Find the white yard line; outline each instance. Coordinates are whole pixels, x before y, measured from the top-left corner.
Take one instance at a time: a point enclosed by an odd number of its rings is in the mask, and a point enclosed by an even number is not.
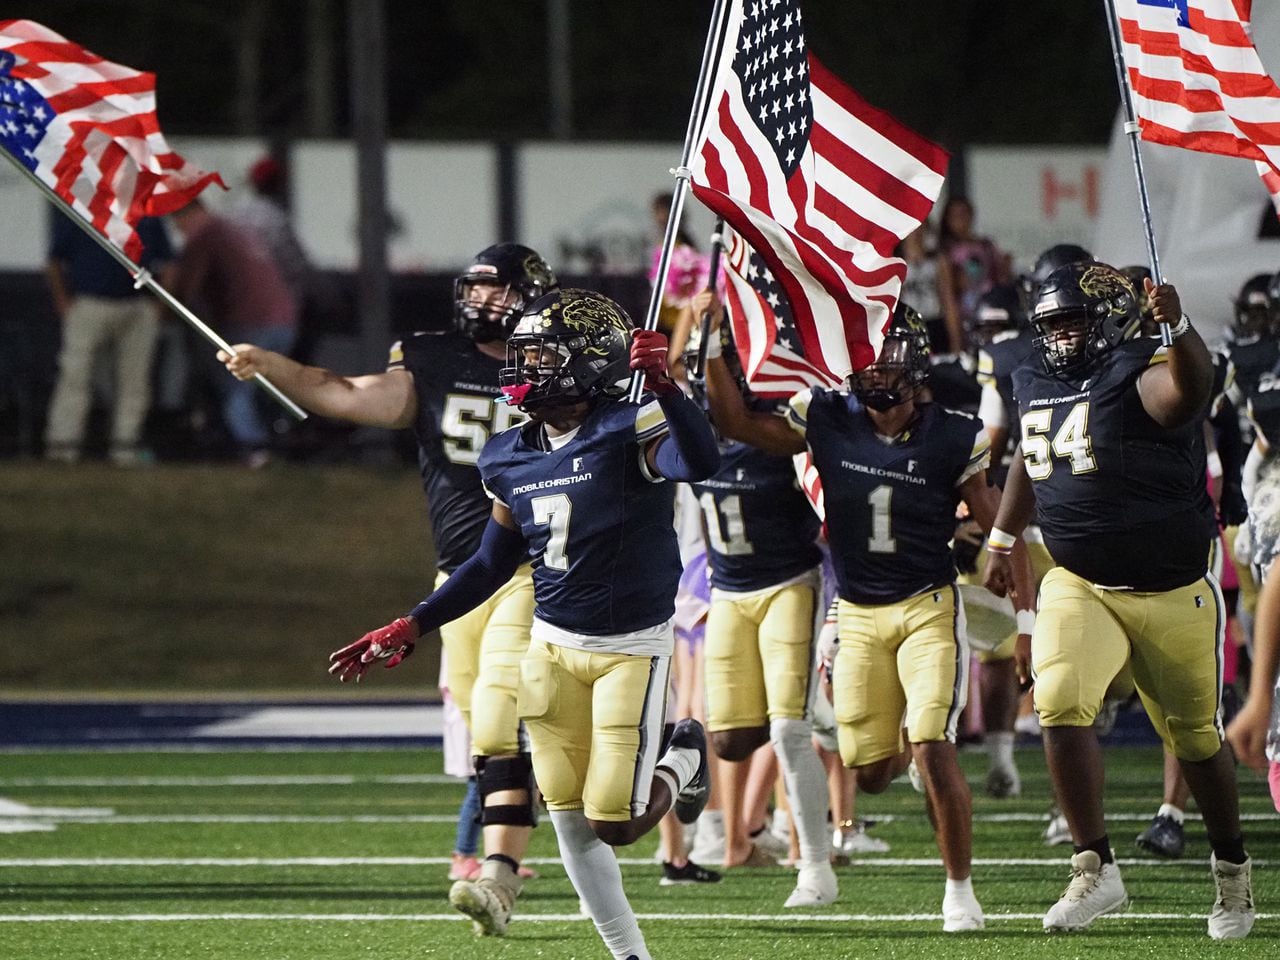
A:
[[[169,858],[0,858],[0,868],[127,867],[171,867],[194,866],[219,867],[272,867],[437,866],[451,863],[450,857],[382,857]],[[1045,866],[1058,872],[1069,859],[1065,855],[1050,857],[998,858],[973,858],[973,866]],[[941,867],[941,858],[858,857],[850,859],[849,864],[879,867]],[[1133,866],[1176,867],[1204,870],[1204,862],[1197,859],[1171,860],[1155,858],[1121,858],[1116,859],[1117,864]],[[618,857],[618,863],[625,866],[657,866],[651,857]],[[529,857],[522,862],[532,865],[563,865],[559,857]],[[1253,859],[1254,867],[1270,866],[1269,859]]]
[[[441,914],[286,914],[252,913],[185,914],[0,914],[0,923],[125,923],[226,921],[381,922],[458,922],[470,919],[457,913]],[[896,923],[941,922],[942,914],[842,914],[832,913],[738,914],[718,912],[714,913],[641,913],[636,916],[639,921],[736,921],[748,923]],[[1171,913],[1130,913],[1101,916],[1098,920],[1105,923],[1123,920],[1203,921],[1199,915]],[[519,925],[545,923],[584,922],[589,919],[581,914],[537,914],[521,913],[515,921]],[[1043,913],[987,913],[986,921],[1041,921]],[[1271,920],[1276,914],[1258,913],[1257,920]]]

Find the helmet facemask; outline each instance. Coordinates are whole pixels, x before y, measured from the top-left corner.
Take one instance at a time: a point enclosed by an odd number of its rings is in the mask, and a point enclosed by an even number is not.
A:
[[[572,405],[584,399],[586,395],[579,385],[571,367],[575,348],[581,349],[581,337],[566,338],[554,335],[516,335],[507,341],[507,361],[499,376],[501,391],[509,402],[527,411],[539,407]]]
[[[1034,345],[1040,352],[1047,370],[1055,374],[1065,374],[1086,364],[1090,358],[1088,343],[1093,324],[1084,313],[1059,313],[1035,319],[1032,324],[1036,332]]]
[[[493,274],[467,273],[454,280],[455,324],[459,330],[477,342],[489,342],[506,340],[522,313],[526,302],[524,295],[508,284],[501,284]]]
[[[874,363],[851,375],[852,390],[863,405],[873,410],[883,412],[914,399],[927,374],[927,357],[908,339],[892,337],[885,339],[880,355]]]

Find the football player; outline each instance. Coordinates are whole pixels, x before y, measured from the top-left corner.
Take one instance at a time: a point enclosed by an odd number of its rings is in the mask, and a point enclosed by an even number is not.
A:
[[[1241,431],[1247,442],[1252,442],[1252,428],[1245,414],[1249,399],[1253,396],[1259,378],[1272,370],[1280,359],[1280,341],[1277,337],[1280,319],[1280,275],[1260,274],[1251,277],[1245,282],[1233,302],[1234,319],[1220,348],[1235,366],[1235,380],[1229,394],[1241,417]]]
[[[567,873],[613,956],[648,960],[649,954],[623,890],[620,868],[610,846],[633,843],[673,808],[683,823],[693,822],[707,800],[706,741],[702,725],[690,718],[677,723],[666,752],[659,756],[672,653],[674,600],[681,569],[673,522],[672,480],[703,481],[720,464],[716,440],[702,412],[668,376],[666,336],[654,331],[636,331],[620,306],[598,293],[563,288],[532,302],[508,341],[508,362],[501,375],[503,394],[532,417],[531,422],[496,435],[484,447],[478,466],[494,504],[478,551],[412,612],[331,655],[331,673],[355,680],[376,660],[393,667],[409,655],[419,635],[467,613],[501,590],[529,555],[533,556],[536,605],[529,651],[520,664],[519,713],[529,729],[534,770],[552,820]],[[643,371],[649,394],[639,407],[625,400],[632,369]]]
[[[799,486],[791,457],[769,454],[747,443],[725,439],[721,445],[721,471],[693,487],[705,517],[712,593],[706,628],[705,680],[710,738],[717,755],[731,762],[745,762],[759,746],[771,741],[781,767],[800,846],[799,876],[785,907],[820,907],[835,901],[839,888],[830,862],[831,836],[826,825],[829,797],[825,771],[813,745],[813,698],[816,692],[815,619],[821,613],[822,557],[816,543],[820,522]],[[713,311],[707,358],[720,358],[719,371],[730,371],[736,390],[745,391],[745,380],[722,322],[723,308],[713,293],[703,292],[692,299],[693,316]],[[725,796],[726,866],[749,859],[753,851],[744,829],[729,831],[730,811],[741,805],[741,797]],[[772,411],[775,404],[747,394],[744,401],[756,409]]]
[[[785,418],[747,408],[720,358],[708,361],[708,382],[713,414],[721,433],[781,456],[809,451],[823,486],[829,541],[839,594],[838,617],[839,645],[832,678],[841,760],[856,770],[859,789],[879,794],[916,758],[947,876],[943,905],[945,932],[981,929],[985,918],[971,885],[971,797],[956,756],[956,724],[967,694],[969,654],[955,582],[956,571],[950,544],[961,499],[985,530],[990,527],[998,497],[985,478],[989,444],[978,420],[918,400],[928,371],[928,339],[924,324],[911,308],[899,303],[876,362],[851,376],[852,394],[816,388],[793,395]],[[1029,569],[1019,544],[1017,596],[1030,600]]]
[[[482,250],[454,282],[454,330],[443,332],[418,332],[393,345],[385,373],[347,377],[247,344],[236,344],[234,356],[218,355],[234,375],[245,380],[260,372],[312,413],[365,425],[414,431],[438,569],[437,583],[443,583],[479,547],[490,509],[476,464],[486,439],[525,419],[523,412],[501,401],[498,380],[506,358],[505,340],[528,304],[559,285],[543,257],[521,244],[501,243]],[[446,653],[447,685],[471,731],[482,810],[486,858],[478,880],[458,880],[450,890],[450,903],[473,918],[478,933],[502,935],[521,885],[521,867],[535,820],[531,762],[516,713],[519,662],[528,647],[534,600],[530,567],[525,563],[486,604],[440,629]]]
[[[1175,288],[1146,282],[1154,321],[1169,326],[1174,343],[1166,350],[1157,339],[1135,337],[1141,320],[1137,295],[1128,280],[1110,265],[1082,261],[1058,269],[1041,285],[1032,314],[1039,363],[1021,366],[1012,375],[1022,428],[988,549],[1010,541],[1036,515],[1048,550],[1058,564],[1042,582],[1032,646],[1035,692],[1050,774],[1075,844],[1070,884],[1042,921],[1046,930],[1078,930],[1126,904],[1128,898],[1107,837],[1102,800],[1103,763],[1092,725],[1111,682],[1128,663],[1139,694],[1161,738],[1179,760],[1200,808],[1213,851],[1211,866],[1217,892],[1207,928],[1214,939],[1243,938],[1254,923],[1249,864],[1240,829],[1234,768],[1220,722],[1224,608],[1217,584],[1205,567],[1216,525],[1206,487],[1202,425],[1213,375],[1209,352],[1183,312]],[[1009,566],[999,554],[988,557],[987,581],[997,589]]]

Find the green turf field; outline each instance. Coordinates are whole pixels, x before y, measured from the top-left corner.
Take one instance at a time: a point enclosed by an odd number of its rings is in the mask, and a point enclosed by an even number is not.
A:
[[[590,923],[579,917],[547,824],[537,829],[531,856],[542,876],[526,885],[519,921],[503,941],[479,941],[448,911],[446,871],[461,786],[440,775],[439,752],[353,751],[328,752],[94,752],[10,753],[0,758],[0,796],[49,811],[38,822],[57,826],[51,832],[0,834],[0,958],[52,960],[310,960],[608,958]],[[1133,904],[1124,918],[1103,919],[1087,934],[1049,937],[1040,932],[1040,916],[1066,883],[1066,853],[1041,846],[1046,778],[1039,750],[1020,750],[1025,797],[1012,801],[976,800],[975,886],[989,917],[984,933],[945,937],[940,931],[941,872],[919,797],[903,782],[880,798],[865,798],[859,813],[883,819],[874,830],[893,850],[841,868],[841,899],[832,909],[794,914],[780,909],[794,877],[785,867],[730,875],[717,886],[660,888],[651,839],[621,852],[629,893],[655,957],[670,960],[773,958],[1128,958],[1280,957],[1280,826],[1260,780],[1245,772],[1243,791],[1260,918],[1250,941],[1214,945],[1203,932],[1212,893],[1203,828],[1190,824],[1188,859],[1167,864],[1139,856],[1131,843],[1158,801],[1159,755],[1155,749],[1118,748],[1109,752],[1112,833]],[[979,793],[984,757],[966,753],[965,767]]]

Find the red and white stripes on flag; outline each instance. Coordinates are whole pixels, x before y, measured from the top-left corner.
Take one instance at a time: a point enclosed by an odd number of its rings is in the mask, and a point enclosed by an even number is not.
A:
[[[796,0],[727,0],[719,57],[691,163],[691,185],[698,199],[732,225],[764,259],[789,298],[806,361],[837,383],[875,359],[899,295],[906,263],[892,254],[899,241],[926,219],[943,185],[948,153],[865,102],[808,53],[800,8]]]
[[[1263,65],[1250,37],[1251,0],[1115,0],[1125,64],[1143,139],[1157,143],[1254,160],[1274,203],[1280,211],[1280,90]]]
[[[155,75],[110,62],[30,20],[4,20],[0,22],[0,144],[115,245],[136,261],[142,249],[133,227],[144,215],[160,216],[184,206],[212,181],[224,186],[219,176],[196,168],[170,149],[160,130],[155,108]]]
[[[733,335],[734,344],[749,387],[755,394],[766,397],[788,396],[813,386],[837,388],[842,384],[839,380],[810,363],[787,342],[795,336],[787,300],[778,283],[738,233],[726,226],[723,263],[725,280],[725,304]]]

